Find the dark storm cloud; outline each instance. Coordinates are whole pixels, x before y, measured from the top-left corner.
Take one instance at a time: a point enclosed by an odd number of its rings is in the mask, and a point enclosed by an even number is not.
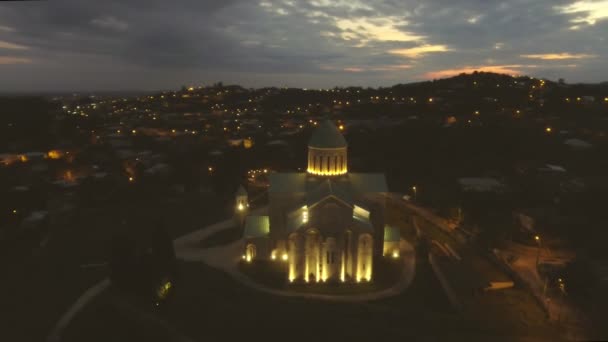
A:
[[[14,86],[53,85],[58,88],[72,87],[80,80],[91,88],[125,84],[120,78],[128,78],[132,87],[175,86],[184,75],[199,78],[188,81],[210,82],[212,77],[248,82],[252,85],[283,84],[287,81],[299,86],[324,86],[354,81],[362,85],[376,85],[414,80],[461,69],[495,67],[540,76],[561,74],[568,79],[594,81],[608,78],[602,62],[608,55],[604,37],[608,29],[608,1],[524,0],[495,1],[475,0],[299,0],[160,1],[128,0],[56,0],[44,2],[0,3],[0,71],[5,75],[0,82],[0,89],[9,90]],[[27,76],[29,81],[10,79],[36,69]]]

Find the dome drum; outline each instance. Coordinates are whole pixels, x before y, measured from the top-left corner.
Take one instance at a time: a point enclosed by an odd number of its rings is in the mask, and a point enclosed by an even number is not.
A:
[[[337,127],[330,120],[325,120],[319,127],[314,130],[308,145],[308,163],[307,172],[314,175],[323,176],[333,176],[342,175],[347,173],[347,146],[346,141]]]
[[[332,176],[347,174],[347,157],[346,148],[340,148],[324,149],[309,147],[308,156],[308,173],[323,176]]]

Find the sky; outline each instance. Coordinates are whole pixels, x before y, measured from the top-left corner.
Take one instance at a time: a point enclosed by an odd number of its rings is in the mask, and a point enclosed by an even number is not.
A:
[[[564,78],[568,82],[608,82],[608,0],[247,0],[50,0],[0,2],[0,92],[41,91],[109,91],[175,89],[183,85],[203,85],[221,81],[225,84],[240,84],[247,87],[280,86],[318,88],[338,86],[384,86],[446,77],[475,70],[527,75],[552,79]]]

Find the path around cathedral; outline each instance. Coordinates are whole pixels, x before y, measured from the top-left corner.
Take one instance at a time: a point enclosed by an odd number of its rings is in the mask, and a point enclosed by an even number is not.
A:
[[[239,271],[238,266],[241,259],[243,245],[241,239],[230,244],[202,249],[199,242],[218,232],[234,227],[234,220],[229,220],[204,228],[181,237],[174,241],[176,253],[178,258],[185,261],[202,262],[210,266],[225,272],[244,285],[261,292],[284,297],[297,297],[342,302],[356,302],[376,300],[397,295],[404,291],[411,283],[415,274],[415,255],[414,248],[405,240],[401,240],[400,246],[404,269],[402,276],[394,286],[383,290],[367,293],[348,295],[338,295],[294,292],[290,291],[273,289],[256,282]],[[255,210],[252,214],[268,211],[266,207]]]

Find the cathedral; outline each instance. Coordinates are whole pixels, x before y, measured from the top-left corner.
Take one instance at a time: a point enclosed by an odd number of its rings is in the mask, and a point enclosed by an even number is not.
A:
[[[398,255],[399,232],[384,225],[386,194],[388,190],[384,174],[368,173],[353,173],[348,171],[347,152],[347,143],[340,131],[331,121],[325,120],[314,130],[308,144],[308,165],[306,173],[269,173],[269,207],[267,215],[247,215],[246,192],[241,187],[237,195],[237,211],[241,212],[244,227],[243,244],[243,258],[247,263],[259,258],[287,264],[289,282],[323,282],[327,281],[358,282],[372,281],[373,275],[373,258],[386,254]]]

